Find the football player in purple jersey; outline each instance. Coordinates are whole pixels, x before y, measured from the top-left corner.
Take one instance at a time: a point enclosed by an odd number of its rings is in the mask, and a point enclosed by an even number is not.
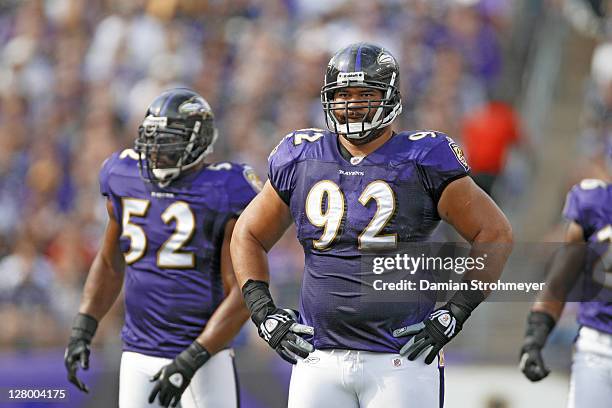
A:
[[[395,132],[391,124],[401,111],[398,63],[387,50],[372,44],[357,43],[337,51],[329,63],[321,96],[328,128],[298,130],[286,136],[269,155],[269,178],[262,191],[249,205],[236,224],[231,245],[234,268],[248,308],[261,337],[286,360],[294,364],[289,394],[290,408],[359,407],[440,407],[443,403],[443,378],[441,350],[461,329],[466,320],[487,294],[477,291],[459,291],[447,303],[434,311],[435,301],[424,297],[417,302],[396,303],[364,301],[364,282],[360,264],[361,253],[396,248],[397,243],[426,241],[441,219],[451,224],[469,243],[512,243],[512,231],[507,219],[493,201],[467,176],[469,169],[459,145],[443,133],[432,131]],[[269,277],[266,254],[293,221],[306,255],[299,314],[275,306],[268,287]],[[506,246],[489,260],[500,273],[511,246]]]
[[[77,376],[78,368],[88,369],[91,342],[99,322],[106,314],[124,286],[125,300],[125,323],[121,333],[124,345],[120,373],[119,406],[125,408],[150,406],[157,398],[161,406],[204,407],[238,407],[238,398],[231,342],[249,315],[236,282],[229,253],[229,243],[236,219],[261,188],[251,167],[227,162],[208,164],[204,160],[212,150],[217,135],[211,108],[200,95],[186,88],[176,88],[162,93],[149,106],[139,130],[134,148],[115,153],[104,162],[100,174],[100,189],[105,198],[109,218],[101,247],[91,266],[65,355],[65,363],[69,380],[85,393],[89,389]]]
[[[572,188],[567,196],[563,214],[568,221],[564,239],[568,245],[556,255],[544,290],[540,292],[528,316],[526,333],[520,353],[520,368],[528,379],[535,382],[544,379],[549,373],[542,356],[542,350],[550,333],[561,315],[569,292],[575,284],[579,273],[587,273],[587,284],[598,289],[597,297],[581,302],[577,318],[580,328],[575,344],[568,404],[569,408],[602,408],[610,406],[612,399],[612,248],[609,244],[612,240],[612,183],[597,179],[586,179]],[[612,142],[608,146],[608,161],[612,170]],[[595,246],[596,250],[586,250]]]

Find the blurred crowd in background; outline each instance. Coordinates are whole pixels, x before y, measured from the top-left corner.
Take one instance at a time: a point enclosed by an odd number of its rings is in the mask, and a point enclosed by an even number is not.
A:
[[[404,110],[396,129],[434,129],[448,133],[463,145],[475,179],[488,191],[494,193],[496,180],[503,171],[508,151],[514,146],[529,146],[529,135],[525,132],[516,106],[525,50],[511,44],[516,3],[509,0],[234,0],[230,1],[162,0],[34,0],[0,2],[0,295],[0,350],[65,345],[71,320],[77,310],[82,287],[106,221],[104,201],[98,190],[98,172],[102,161],[114,151],[131,147],[147,105],[161,90],[186,85],[201,93],[213,107],[220,134],[212,160],[247,162],[265,179],[267,155],[281,137],[294,129],[325,126],[319,94],[327,61],[335,50],[349,43],[365,40],[386,46],[400,62]],[[601,158],[611,119],[612,93],[612,44],[602,44],[593,67],[593,84],[586,95],[584,157]],[[299,283],[303,254],[289,236],[271,256],[275,283]],[[118,343],[122,305],[119,301],[97,335],[98,343]],[[594,35],[605,37],[606,25],[594,27],[592,20],[574,22]],[[544,7],[563,6],[562,1],[549,1]]]
[[[347,43],[367,39],[389,48],[401,63],[404,113],[400,128],[437,129],[459,137],[462,118],[483,105],[502,71],[500,36],[510,19],[508,1],[486,1],[481,7],[446,5],[441,2],[411,1],[325,2],[292,0],[211,2],[183,1],[102,1],[57,0],[20,2],[18,7],[3,10],[0,27],[2,64],[0,68],[0,258],[0,319],[3,323],[0,346],[35,346],[65,342],[66,329],[77,308],[83,282],[105,223],[104,202],[98,191],[97,173],[103,160],[115,150],[131,147],[146,107],[157,94],[170,87],[189,86],[202,93],[213,107],[220,136],[213,160],[231,160],[250,163],[265,177],[267,156],[280,137],[294,129],[324,126],[319,94],[327,61],[333,52]],[[295,258],[294,266],[291,259],[278,259],[286,270],[299,271],[300,255],[294,251],[279,251],[278,258]],[[108,338],[119,337],[114,326]],[[43,324],[31,324],[33,318]]]

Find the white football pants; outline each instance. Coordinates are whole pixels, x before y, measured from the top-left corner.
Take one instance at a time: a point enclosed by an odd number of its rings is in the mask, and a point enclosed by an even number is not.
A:
[[[575,350],[573,358],[568,404],[568,408],[609,408],[612,403],[612,335],[587,327],[581,327],[575,346]]]
[[[232,349],[225,349],[212,356],[195,374],[188,387],[183,394],[179,406],[183,408],[238,408],[238,390],[233,361],[234,353]],[[119,408],[141,408],[159,407],[159,393],[152,405],[147,402],[154,385],[150,380],[162,367],[170,363],[171,359],[149,356],[133,352],[123,352],[121,362],[120,373]]]
[[[293,367],[290,385],[288,408],[443,408],[444,388],[444,365],[442,356],[430,365],[424,363],[425,355],[413,362],[398,354],[335,349],[331,350],[315,350],[307,359],[301,360]]]

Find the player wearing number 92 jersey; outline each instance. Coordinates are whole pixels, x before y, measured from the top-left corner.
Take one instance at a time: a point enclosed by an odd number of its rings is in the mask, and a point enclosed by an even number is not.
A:
[[[390,138],[388,142],[356,164],[352,164],[342,156],[337,144],[337,138],[331,131],[317,130],[301,130],[288,135],[269,158],[269,174],[270,184],[289,207],[296,225],[298,238],[305,251],[305,265],[300,304],[303,321],[315,324],[314,345],[316,349],[343,348],[395,354],[402,346],[406,339],[393,337],[391,330],[423,321],[433,310],[434,302],[424,297],[423,302],[413,309],[406,310],[393,303],[375,305],[361,298],[366,295],[361,286],[367,283],[360,278],[360,256],[363,251],[393,248],[397,242],[424,241],[439,223],[439,218],[435,205],[444,187],[451,182],[467,175],[467,166],[457,158],[452,147],[457,145],[446,135],[436,132],[401,132]]]
[[[443,217],[471,242],[507,242],[511,240],[510,228],[505,218],[489,197],[467,177],[469,168],[458,145],[443,133],[431,131],[395,133],[389,125],[402,108],[398,89],[399,71],[393,56],[378,46],[360,43],[349,46],[337,52],[330,62],[322,95],[329,130],[313,129],[299,130],[285,136],[269,156],[269,181],[238,220],[232,239],[231,250],[236,274],[252,318],[264,340],[286,360],[294,363],[289,394],[290,408],[356,407],[440,407],[443,403],[443,377],[438,352],[459,330],[471,312],[484,298],[484,293],[459,292],[445,305],[434,312],[434,303],[424,299],[419,303],[395,303],[366,300],[362,285],[366,285],[360,262],[361,253],[395,248],[398,243],[425,241]],[[296,224],[297,235],[306,255],[300,302],[300,316],[290,314],[275,306],[268,289],[265,254],[292,221]],[[439,368],[430,364],[437,359]]]
[[[110,219],[102,248],[91,269],[66,355],[69,379],[86,392],[86,387],[76,376],[77,363],[87,367],[90,343],[98,322],[105,314],[119,293],[125,267],[125,324],[122,331],[124,350],[121,364],[119,406],[128,408],[149,406],[157,397],[162,406],[203,407],[237,407],[238,403],[231,341],[248,316],[235,280],[229,256],[229,241],[235,220],[260,188],[258,179],[248,166],[231,163],[205,164],[203,160],[210,151],[216,135],[210,108],[201,96],[187,89],[172,89],[156,98],[147,111],[135,148],[116,153],[106,160],[100,172],[100,191],[107,199]]]

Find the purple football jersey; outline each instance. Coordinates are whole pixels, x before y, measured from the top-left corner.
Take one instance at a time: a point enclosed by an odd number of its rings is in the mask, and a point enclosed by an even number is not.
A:
[[[226,223],[232,218],[236,218],[256,194],[257,177],[248,166],[232,163],[220,163],[208,165],[201,170],[186,174],[165,188],[146,182],[140,177],[136,153],[131,148],[114,154],[103,164],[100,174],[100,191],[112,202],[116,219],[122,227],[120,246],[126,262],[125,281],[125,322],[122,332],[124,350],[168,358],[173,358],[191,343],[201,332],[209,319],[224,297],[220,268],[220,255]]]
[[[300,309],[304,322],[315,327],[314,346],[319,349],[336,348],[396,353],[406,340],[392,338],[392,330],[421,321],[433,310],[434,301],[430,299],[408,304],[364,301],[362,287],[365,283],[361,269],[360,258],[362,253],[393,248],[399,242],[416,242],[426,240],[439,222],[437,203],[444,188],[452,181],[467,175],[469,169],[460,148],[446,135],[436,132],[404,132],[397,134],[375,151],[363,158],[347,159],[341,154],[337,135],[326,130],[308,129],[294,132],[286,136],[272,152],[269,159],[269,179],[281,198],[289,205],[297,230],[298,238],[305,252],[305,268],[301,290]]]
[[[569,220],[574,221],[583,228],[585,241],[595,244],[599,243],[612,242],[612,185],[596,179],[587,179],[572,188],[568,194],[563,212],[564,216]],[[589,269],[602,266],[607,269],[600,274],[591,271],[592,275],[606,280],[606,282],[597,282],[598,287],[604,284],[603,291],[599,297],[602,301],[582,302],[579,309],[578,322],[582,325],[590,327],[606,333],[612,333],[612,304],[610,300],[612,277],[609,261],[598,262],[602,259],[589,259]],[[610,249],[608,245],[608,252],[601,256],[609,258]]]

